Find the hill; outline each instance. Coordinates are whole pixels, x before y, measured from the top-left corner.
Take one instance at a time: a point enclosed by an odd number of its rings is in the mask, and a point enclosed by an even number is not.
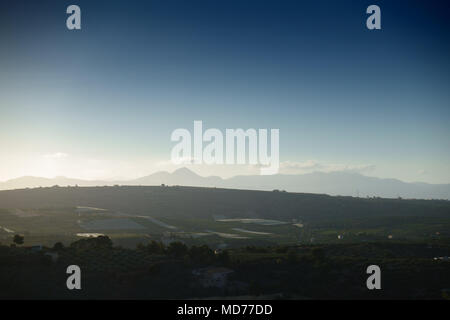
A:
[[[163,171],[133,180],[121,181],[96,181],[73,179],[62,177],[51,179],[35,177],[24,177],[0,183],[0,190],[5,190],[25,188],[60,186],[76,186],[134,185],[157,186],[162,184],[169,185],[208,187],[270,191],[274,189],[286,190],[292,192],[313,193],[334,195],[372,197],[420,199],[443,199],[450,200],[450,184],[408,183],[394,179],[382,179],[349,172],[332,172],[328,173],[320,172],[298,175],[290,175],[280,174],[268,176],[255,175],[237,176],[225,179],[215,176],[203,177],[186,168],[182,168],[171,173]]]
[[[291,219],[307,219],[311,220],[333,218],[360,218],[364,217],[417,216],[435,217],[450,214],[450,202],[435,200],[408,200],[373,198],[361,198],[312,194],[207,188],[183,187],[155,187],[124,186],[120,187],[58,187],[0,191],[0,208],[19,208],[23,209],[57,207],[72,207],[81,206],[103,208],[113,211],[156,216],[192,218],[202,218],[216,216],[224,216],[228,218],[234,218]]]

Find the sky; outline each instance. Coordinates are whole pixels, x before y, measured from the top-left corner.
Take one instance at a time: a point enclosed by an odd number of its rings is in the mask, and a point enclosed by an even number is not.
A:
[[[0,181],[27,175],[48,177],[63,176],[87,179],[131,179],[162,170],[173,170],[177,167],[170,163],[170,154],[174,144],[169,138],[176,128],[193,129],[193,120],[202,120],[204,128],[280,129],[280,172],[292,174],[319,171],[351,171],[377,177],[433,183],[450,183],[450,36],[448,5],[445,1],[234,1],[190,0],[186,1],[38,1],[6,0],[0,3]],[[258,172],[252,165],[195,166],[189,167],[200,174],[227,177],[239,174],[254,174]],[[81,9],[81,30],[68,30],[66,7],[76,3]],[[375,3],[381,8],[381,30],[368,30],[366,8]]]

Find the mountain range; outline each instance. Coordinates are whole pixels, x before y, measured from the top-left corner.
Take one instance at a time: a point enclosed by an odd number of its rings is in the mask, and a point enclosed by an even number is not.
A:
[[[284,190],[288,192],[316,193],[333,195],[369,197],[398,198],[396,197],[423,199],[450,199],[450,184],[431,184],[419,182],[409,183],[394,179],[384,179],[365,176],[357,173],[347,172],[318,172],[294,175],[281,174],[273,175],[242,175],[224,179],[217,176],[203,177],[186,168],[181,168],[171,173],[163,171],[133,180],[113,181],[87,180],[73,179],[65,177],[47,178],[27,176],[0,182],[0,190],[58,186],[100,186],[123,185],[159,185],[163,184],[171,186],[175,185],[186,186],[262,190]]]

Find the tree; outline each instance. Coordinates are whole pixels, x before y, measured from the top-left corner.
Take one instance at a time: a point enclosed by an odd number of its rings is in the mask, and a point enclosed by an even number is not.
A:
[[[137,245],[137,249],[141,251],[147,252],[149,254],[164,254],[165,252],[165,247],[163,243],[159,241],[152,240],[151,242],[145,245],[145,244],[140,243]]]
[[[220,252],[217,256],[218,261],[223,264],[226,265],[228,265],[230,262],[230,256],[228,250],[223,250],[225,251]]]
[[[214,261],[215,257],[214,251],[211,249],[206,245],[201,245],[203,246],[192,246],[189,251],[189,256],[191,260],[197,263],[210,263]]]
[[[113,244],[111,239],[107,236],[99,236],[93,239],[97,240],[96,241],[97,246],[100,247],[108,248],[108,249],[112,248]]]
[[[112,241],[111,240],[108,236],[99,236],[94,238],[81,239],[74,242],[70,245],[71,247],[79,249],[111,249],[113,245]]]
[[[298,262],[298,257],[297,250],[294,248],[289,248],[287,252],[287,259],[289,263],[294,264]]]
[[[169,254],[170,254],[176,257],[181,257],[185,256],[188,252],[188,248],[187,247],[184,243],[177,241],[170,243],[170,244],[167,249]]]
[[[60,242],[58,242],[54,244],[53,249],[53,250],[58,251],[60,251],[64,249],[64,245]]]
[[[16,234],[14,237],[13,242],[18,245],[22,245],[24,242],[24,237],[20,235]]]
[[[164,254],[165,250],[165,247],[163,243],[159,241],[155,241],[153,240],[147,245],[147,249],[149,253],[154,254]]]

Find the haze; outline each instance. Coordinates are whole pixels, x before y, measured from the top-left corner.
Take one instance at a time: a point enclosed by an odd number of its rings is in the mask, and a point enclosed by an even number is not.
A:
[[[199,1],[186,3],[182,1],[125,3],[78,1],[83,13],[82,30],[78,32],[66,30],[65,3],[16,1],[0,4],[0,37],[3,41],[0,52],[0,181],[30,175],[44,177],[64,176],[83,179],[134,179],[162,170],[172,171],[178,168],[170,164],[170,133],[177,128],[192,129],[193,120],[202,120],[205,126],[224,130],[228,128],[280,128],[280,147],[281,173],[296,174],[342,171],[382,178],[395,178],[407,182],[450,183],[449,113],[450,73],[447,17],[437,3],[430,4],[411,0],[406,11],[403,3],[382,3],[383,29],[374,33],[365,28],[365,7],[345,0],[323,7],[320,3],[276,2]],[[204,176],[215,175],[223,178],[256,173],[257,169],[250,166],[196,166],[189,168]]]

